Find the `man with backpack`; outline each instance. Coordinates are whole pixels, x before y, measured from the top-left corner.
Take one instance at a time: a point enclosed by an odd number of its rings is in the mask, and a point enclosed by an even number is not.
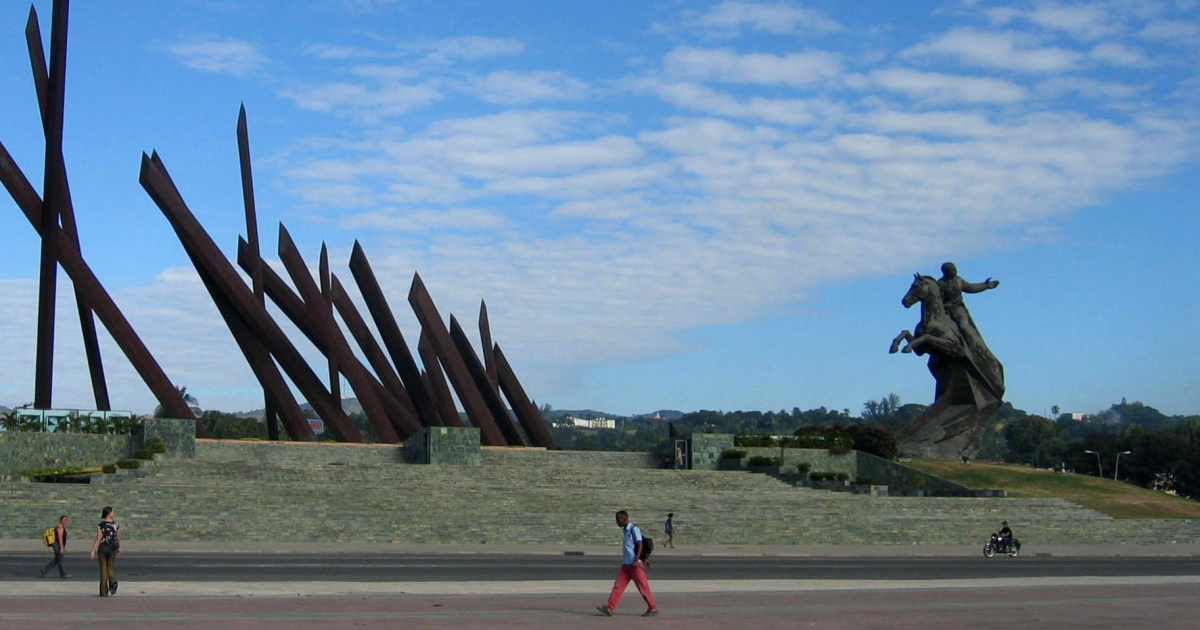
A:
[[[66,573],[64,565],[64,558],[67,539],[67,526],[69,519],[67,515],[61,515],[58,523],[53,529],[53,539],[51,542],[49,531],[43,534],[44,542],[53,547],[54,555],[54,559],[47,564],[40,572],[40,578],[46,578],[48,573],[52,568],[57,567],[60,579],[71,579],[73,575]]]
[[[596,608],[603,616],[612,616],[628,584],[632,580],[649,608],[641,615],[645,617],[656,616],[658,612],[645,571],[648,549],[652,548],[648,539],[644,539],[640,528],[629,522],[628,514],[624,509],[615,514],[616,523],[623,531],[622,538],[623,558],[621,567],[607,603]]]

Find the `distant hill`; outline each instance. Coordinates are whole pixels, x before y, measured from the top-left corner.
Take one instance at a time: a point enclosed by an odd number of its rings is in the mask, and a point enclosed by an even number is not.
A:
[[[558,420],[570,416],[585,419],[601,418],[626,419],[650,421],[659,420],[674,420],[684,416],[683,412],[676,410],[660,410],[648,413],[636,414],[632,416],[590,409],[573,410],[559,409],[552,409],[550,413],[552,419]]]
[[[363,409],[357,398],[347,398],[342,400],[342,407],[344,412],[348,414],[358,413],[362,413]],[[253,418],[260,420],[264,420],[265,416],[265,409],[250,410],[252,411],[237,412],[232,414],[240,417]],[[310,418],[317,418],[318,415],[309,403],[301,403],[301,410]]]

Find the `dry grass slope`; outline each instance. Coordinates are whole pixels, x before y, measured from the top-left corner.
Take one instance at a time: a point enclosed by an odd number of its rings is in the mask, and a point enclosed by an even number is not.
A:
[[[1200,502],[1178,497],[1113,480],[1074,474],[1063,474],[1019,465],[979,461],[966,465],[956,460],[946,460],[918,458],[906,463],[915,468],[975,488],[1004,488],[1013,498],[1062,498],[1116,518],[1173,518],[1200,519]]]

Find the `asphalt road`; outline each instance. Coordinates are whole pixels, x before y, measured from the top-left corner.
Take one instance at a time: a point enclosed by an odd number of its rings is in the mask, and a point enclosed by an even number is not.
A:
[[[618,561],[616,555],[389,555],[344,553],[299,555],[202,553],[130,553],[119,556],[117,568],[123,579],[164,582],[259,582],[292,581],[421,582],[571,580],[611,580]],[[1033,556],[984,558],[981,554],[975,557],[827,558],[768,557],[663,557],[652,563],[650,578],[660,580],[889,580],[980,579],[1038,577],[1104,577],[1200,575],[1200,557],[1069,557]],[[50,559],[47,553],[5,552],[0,553],[0,581],[30,579]],[[67,555],[67,569],[78,579],[97,579],[97,565],[83,554]]]

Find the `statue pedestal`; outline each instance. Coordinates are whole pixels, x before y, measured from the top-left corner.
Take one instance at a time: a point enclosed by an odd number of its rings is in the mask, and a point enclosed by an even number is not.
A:
[[[901,431],[899,443],[901,453],[908,456],[958,459],[964,456],[974,458],[982,447],[982,440],[990,424],[996,418],[1001,402],[988,394],[974,379],[966,369],[952,369],[935,402]]]

